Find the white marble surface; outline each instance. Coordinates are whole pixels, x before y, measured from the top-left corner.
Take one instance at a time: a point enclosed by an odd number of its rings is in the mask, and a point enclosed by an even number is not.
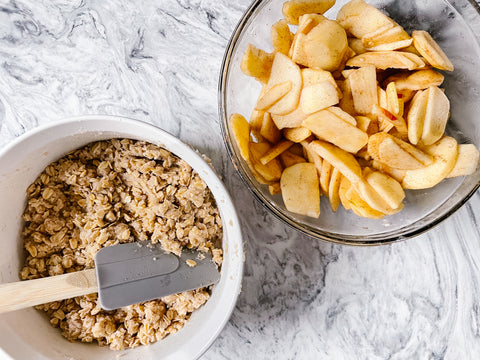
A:
[[[206,360],[229,359],[476,359],[480,357],[480,245],[479,222],[480,196],[478,192],[460,211],[426,235],[394,245],[370,248],[342,247],[312,240],[287,227],[263,209],[241,182],[227,157],[222,140],[217,112],[217,82],[222,58],[229,36],[250,1],[206,0],[99,0],[13,1],[0,0],[0,148],[34,126],[68,116],[99,113],[122,115],[148,121],[171,132],[212,158],[215,168],[222,174],[238,208],[244,227],[246,258],[243,290],[230,321],[213,345],[202,357]]]

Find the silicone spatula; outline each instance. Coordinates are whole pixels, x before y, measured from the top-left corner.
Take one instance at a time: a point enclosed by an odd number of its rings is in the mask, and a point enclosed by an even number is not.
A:
[[[160,244],[152,245],[147,241],[105,247],[98,251],[95,257],[95,268],[61,275],[11,283],[0,284],[0,313],[16,310],[40,304],[98,292],[100,306],[106,310],[110,310],[174,294],[207,286],[216,283],[220,278],[220,273],[210,254],[195,250],[183,249],[180,257],[164,251]]]

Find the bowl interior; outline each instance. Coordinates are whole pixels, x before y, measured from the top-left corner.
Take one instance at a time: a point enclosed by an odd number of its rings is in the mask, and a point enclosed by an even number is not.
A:
[[[257,183],[233,142],[228,120],[231,113],[239,113],[249,118],[261,88],[259,83],[241,72],[240,63],[245,49],[249,43],[267,51],[272,51],[270,40],[270,26],[283,17],[281,11],[284,0],[255,1],[238,25],[225,55],[223,72],[219,89],[223,132],[233,161],[241,176],[259,200],[269,209],[288,224],[312,236],[329,241],[354,244],[372,244],[389,242],[419,234],[447,217],[467,200],[478,186],[480,179],[480,170],[468,177],[448,179],[431,189],[406,191],[405,208],[397,214],[378,220],[365,219],[345,210],[340,206],[336,213],[332,212],[326,198],[322,196],[320,217],[315,219],[290,213],[285,208],[280,195],[271,196],[266,186]],[[480,109],[478,94],[480,87],[480,50],[474,31],[480,28],[480,17],[476,8],[467,1],[455,1],[458,10],[445,0],[413,1],[373,0],[368,2],[383,10],[408,31],[419,29],[430,31],[456,67],[453,73],[444,72],[445,80],[443,86],[451,103],[451,116],[447,128],[447,134],[454,136],[459,143],[472,143],[480,147],[480,126],[477,119]],[[348,1],[337,1],[336,5],[324,15],[334,19],[338,10]]]
[[[0,153],[0,197],[2,201],[0,209],[0,232],[3,241],[0,242],[0,282],[18,281],[18,273],[23,261],[22,240],[19,233],[22,225],[21,216],[24,209],[26,189],[49,163],[58,159],[68,152],[94,141],[116,138],[128,138],[147,141],[164,147],[188,162],[205,181],[216,199],[224,225],[224,260],[220,282],[214,286],[211,297],[204,306],[193,313],[190,320],[181,331],[151,345],[114,353],[107,348],[102,348],[94,344],[71,343],[62,337],[59,330],[52,328],[45,316],[32,308],[1,315],[0,346],[5,353],[16,359],[109,359],[116,355],[126,359],[163,359],[196,358],[202,354],[214,340],[228,320],[240,289],[242,274],[243,256],[241,232],[237,216],[231,200],[225,188],[212,169],[194,150],[171,135],[151,125],[137,121],[117,117],[99,116],[91,116],[58,122],[34,130],[18,139]]]

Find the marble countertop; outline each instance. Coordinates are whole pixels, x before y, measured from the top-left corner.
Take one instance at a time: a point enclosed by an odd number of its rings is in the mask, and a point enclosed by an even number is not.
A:
[[[480,355],[480,243],[479,222],[480,196],[478,192],[457,213],[428,233],[411,240],[388,246],[365,248],[348,247],[319,242],[292,230],[266,211],[253,197],[236,174],[225,150],[221,135],[217,107],[217,83],[222,59],[230,34],[251,0],[156,0],[62,0],[48,1],[0,0],[0,148],[34,126],[69,116],[101,113],[126,116],[150,122],[172,133],[210,157],[217,171],[221,173],[238,209],[244,228],[246,258],[243,288],[230,320],[219,337],[203,356],[204,360],[233,359],[475,359]]]

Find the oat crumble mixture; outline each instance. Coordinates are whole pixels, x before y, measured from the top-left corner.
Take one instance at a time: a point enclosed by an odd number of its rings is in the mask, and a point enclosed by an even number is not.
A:
[[[23,215],[25,222],[23,233],[27,256],[20,276],[22,280],[33,279],[87,269],[94,267],[94,256],[101,247],[148,239],[155,243],[160,242],[163,248],[180,256],[183,247],[194,248],[211,253],[215,262],[220,266],[222,261],[221,241],[222,237],[222,225],[218,209],[211,193],[202,179],[186,162],[160,147],[144,142],[122,139],[114,139],[93,143],[72,152],[47,167],[27,190],[27,205]],[[72,341],[95,342],[115,350],[151,344],[182,328],[193,311],[205,303],[211,294],[208,287],[110,311],[102,310],[97,302],[97,293],[42,305],[36,307],[45,312],[53,326],[61,329],[63,336]]]

